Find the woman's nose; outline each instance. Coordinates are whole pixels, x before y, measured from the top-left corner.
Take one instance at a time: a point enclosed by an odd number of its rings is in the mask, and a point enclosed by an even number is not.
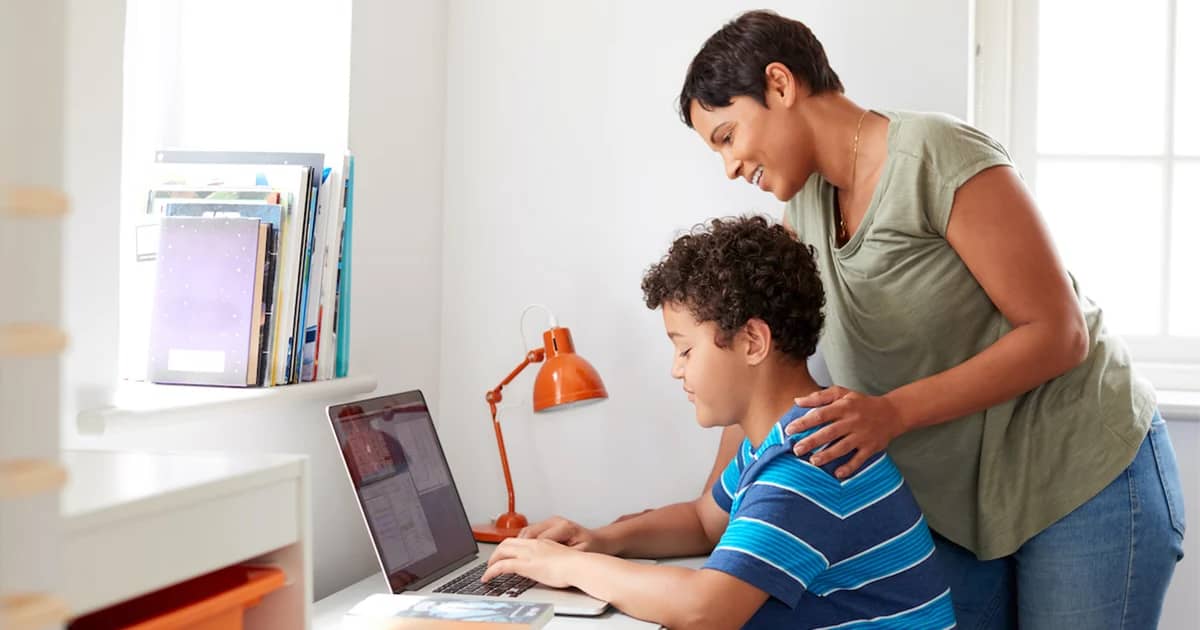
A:
[[[741,161],[733,158],[723,156],[727,177],[731,180],[736,179],[740,170],[741,165]]]

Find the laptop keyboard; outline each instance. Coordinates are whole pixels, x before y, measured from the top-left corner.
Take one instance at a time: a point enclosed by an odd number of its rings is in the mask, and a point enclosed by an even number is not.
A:
[[[479,582],[487,567],[487,562],[478,565],[465,573],[435,589],[434,593],[443,593],[511,597],[516,597],[535,585],[536,581],[514,574],[504,574],[496,577],[485,583]]]

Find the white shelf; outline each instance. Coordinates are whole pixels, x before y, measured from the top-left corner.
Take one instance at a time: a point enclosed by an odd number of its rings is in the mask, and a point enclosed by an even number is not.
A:
[[[161,385],[139,382],[123,382],[114,395],[112,406],[81,411],[77,419],[78,430],[84,434],[99,434],[109,431],[134,429],[185,421],[197,411],[214,412],[225,411],[234,406],[241,408],[256,405],[286,403],[310,400],[329,400],[344,401],[353,396],[374,391],[378,381],[372,376],[349,376],[343,378],[292,385],[260,388],[239,388]]]
[[[56,597],[40,594],[19,594],[0,597],[0,628],[7,630],[41,630],[46,627],[64,622],[70,614],[64,601]]]
[[[0,499],[9,499],[35,495],[53,491],[61,487],[66,482],[66,470],[55,461],[34,459],[21,459],[19,460],[0,461]]]
[[[206,453],[202,454],[67,450],[62,456],[71,477],[62,495],[62,557],[65,563],[61,588],[73,614],[81,615],[239,562],[278,554],[290,584],[263,601],[275,600],[273,622],[280,623],[279,614],[286,614],[292,623],[268,627],[302,627],[311,596],[307,467],[305,456],[250,453]]]

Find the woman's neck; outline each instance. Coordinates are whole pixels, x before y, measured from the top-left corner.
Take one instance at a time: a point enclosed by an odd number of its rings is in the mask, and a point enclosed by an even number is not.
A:
[[[814,142],[814,157],[817,170],[822,177],[843,191],[852,190],[857,182],[863,181],[876,170],[886,157],[886,126],[883,127],[884,143],[878,142],[881,121],[840,93],[828,93],[805,98],[799,112],[804,118]],[[859,139],[856,156],[854,139],[857,134]]]

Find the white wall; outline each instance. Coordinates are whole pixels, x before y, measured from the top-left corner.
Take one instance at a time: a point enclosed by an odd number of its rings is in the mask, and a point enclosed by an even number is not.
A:
[[[116,382],[118,279],[117,273],[120,205],[123,89],[122,70],[125,24],[125,0],[69,0],[66,4],[66,74],[64,108],[64,182],[72,196],[73,210],[64,224],[63,319],[71,340],[62,368],[61,409],[63,446],[72,446],[75,433],[74,419],[78,411],[106,403]]]
[[[388,0],[355,0],[353,7],[349,142],[357,158],[354,209],[351,363],[353,371],[377,375],[381,392],[421,388],[433,405],[438,401],[442,287],[441,280],[443,213],[442,190],[444,153],[447,6],[443,1],[393,2]]]
[[[608,384],[609,402],[564,413],[534,416],[529,407],[535,365],[508,387],[501,413],[520,510],[533,520],[560,513],[597,525],[623,512],[694,497],[712,462],[717,432],[698,429],[678,383],[669,379],[669,348],[658,316],[641,303],[640,278],[646,266],[660,257],[676,232],[708,217],[756,210],[778,214],[782,204],[741,182],[727,182],[717,157],[677,117],[675,104],[686,66],[706,38],[738,12],[757,5],[714,1],[679,3],[452,0],[449,19],[440,429],[471,519],[481,521],[504,510],[505,494],[484,396],[524,355],[516,327],[524,304],[545,302],[574,333],[579,353],[593,363]],[[960,0],[883,3],[858,0],[847,2],[776,2],[778,12],[807,21],[824,44],[851,97],[866,105],[884,108],[940,110],[966,117],[968,52],[968,3]],[[525,331],[534,340],[544,327],[542,316],[532,313]]]

